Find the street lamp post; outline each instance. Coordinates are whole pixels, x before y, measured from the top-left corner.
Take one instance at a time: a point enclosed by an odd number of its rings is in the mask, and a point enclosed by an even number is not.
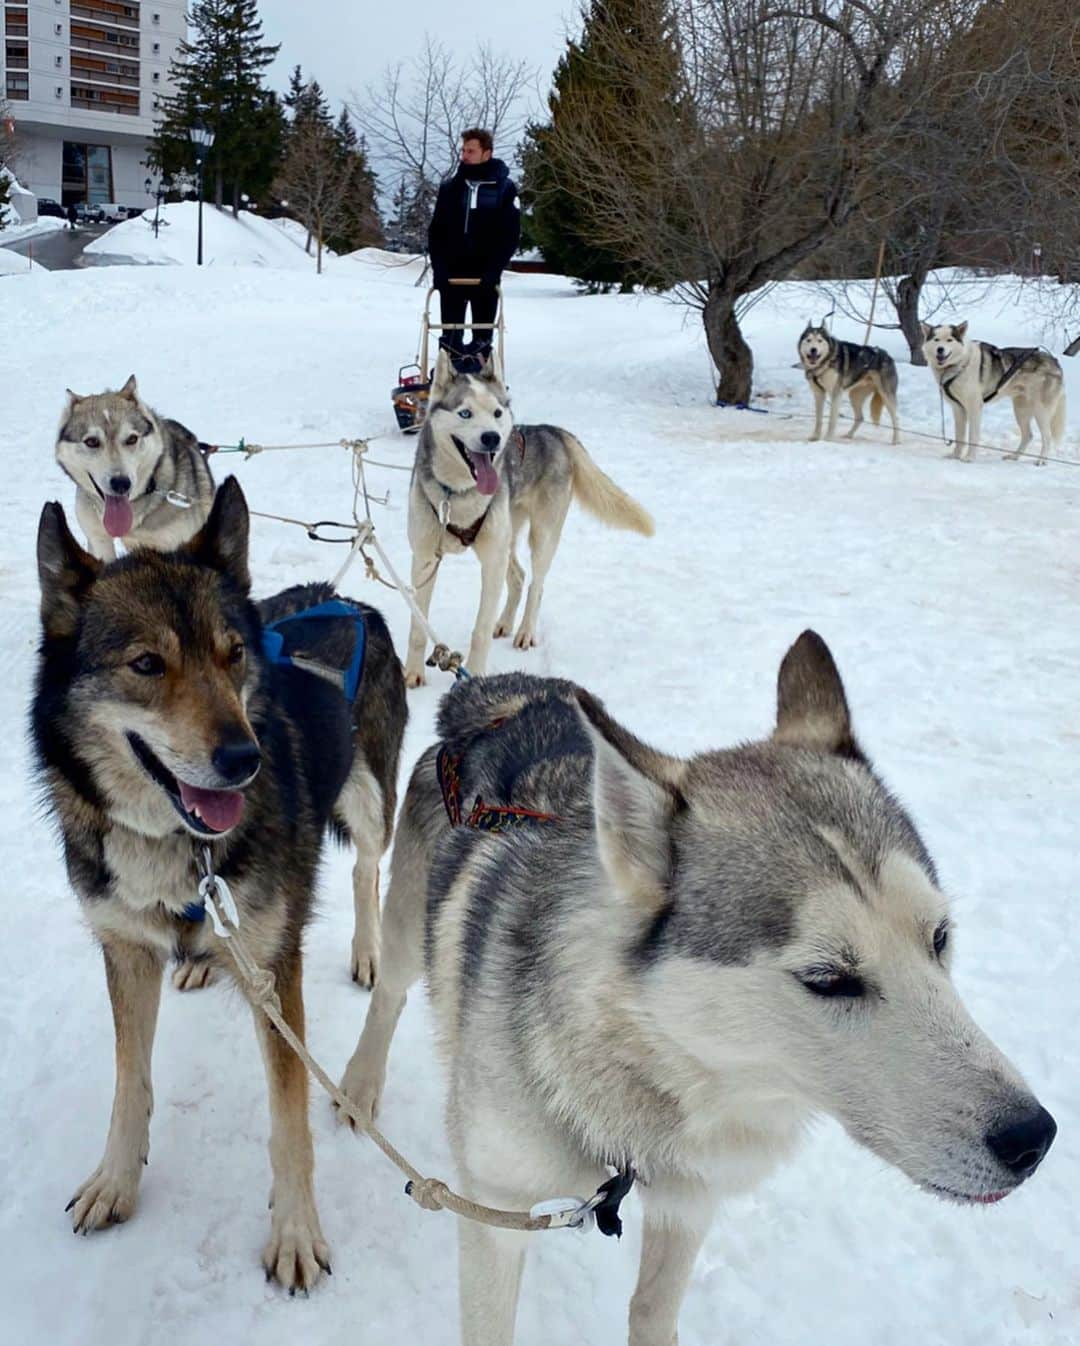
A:
[[[146,177],[144,184],[145,192],[149,197],[152,193],[155,197],[155,211],[153,223],[153,228],[155,239],[159,236],[160,219],[159,214],[161,205],[165,197],[172,189],[173,183],[167,176],[159,179],[155,191],[151,177]]]
[[[189,129],[189,136],[193,145],[196,158],[198,185],[198,228],[197,265],[203,265],[203,221],[202,217],[203,197],[203,173],[206,157],[214,142],[214,131],[200,122],[195,122]]]

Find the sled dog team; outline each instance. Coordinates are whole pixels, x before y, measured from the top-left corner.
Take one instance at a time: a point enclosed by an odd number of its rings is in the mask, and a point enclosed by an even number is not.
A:
[[[972,462],[979,443],[983,405],[1000,397],[1010,398],[1020,433],[1020,444],[1006,458],[1016,460],[1029,451],[1033,420],[1040,433],[1040,451],[1035,465],[1042,465],[1061,445],[1065,433],[1066,405],[1062,368],[1054,356],[1038,348],[999,347],[967,337],[968,323],[933,325],[922,322],[923,353],[943,399],[950,403],[954,420],[953,448],[948,456]],[[811,441],[821,439],[826,399],[830,402],[826,438],[834,439],[843,396],[850,400],[854,419],[845,437],[853,439],[864,419],[864,408],[869,398],[873,423],[878,423],[883,409],[889,412],[893,444],[900,442],[897,412],[897,372],[894,360],[883,349],[835,339],[824,325],[808,324],[798,340],[798,357],[814,397],[815,423]]]
[[[403,670],[379,612],[318,584],[253,599],[247,502],[233,477],[216,489],[194,435],[146,406],[132,377],[119,392],[68,397],[55,454],[75,485],[81,546],[57,502],[44,506],[38,536],[42,634],[31,724],[42,780],[62,836],[69,877],[102,950],[116,1033],[115,1097],[103,1157],[68,1205],[77,1232],[130,1218],[149,1151],[152,1046],[164,968],[187,990],[233,967],[199,892],[208,867],[229,886],[250,951],[273,974],[286,1021],[303,1036],[302,943],[326,832],[354,845],[352,978],[375,993],[341,1087],[366,1117],[377,1114],[394,1030],[412,984],[426,976],[449,1083],[446,1120],[463,1193],[478,1202],[522,1211],[551,1196],[635,1184],[644,1219],[640,1272],[628,1319],[631,1346],[671,1343],[696,1254],[723,1197],[749,1189],[794,1152],[809,1117],[823,1112],[930,1194],[965,1205],[998,1202],[1033,1174],[1057,1128],[1016,1069],[972,1021],[950,980],[953,928],[932,856],[858,741],[838,667],[821,637],[806,630],[779,662],[775,724],[752,742],[682,758],[646,744],[612,718],[594,693],[566,680],[514,673],[482,678],[493,636],[534,646],[543,587],[572,498],[607,525],[651,535],[651,517],[605,475],[572,433],[549,425],[517,425],[496,370],[460,375],[441,355],[415,457],[408,515],[413,587],[426,612],[441,557],[474,550],[481,566],[481,595],[464,677],[441,700],[436,740],[416,762],[393,830],[407,688],[423,683],[424,632],[414,621]],[[270,1101],[271,1215],[264,1270],[291,1292],[309,1289],[332,1264],[316,1206],[306,1070],[256,1009]],[[510,1346],[528,1236],[459,1219],[461,1332],[465,1346]],[[799,349],[820,400],[848,392],[858,417],[868,396],[895,412],[895,369],[888,357],[807,329]],[[970,408],[1012,355],[965,340],[965,325],[927,330],[936,372]],[[1052,431],[1063,399],[1049,362],[1026,355],[1005,391]],[[533,571],[519,622],[524,573],[515,544],[528,525]],[[391,879],[379,924],[378,863],[393,837]]]

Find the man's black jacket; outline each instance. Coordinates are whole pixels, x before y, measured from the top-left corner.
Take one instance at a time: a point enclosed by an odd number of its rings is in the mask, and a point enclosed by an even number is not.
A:
[[[517,246],[520,235],[520,214],[517,203],[517,191],[504,161],[494,158],[485,163],[473,165],[461,164],[456,173],[441,184],[429,231],[428,242],[435,286],[442,288],[450,278],[480,278],[487,286],[495,286]]]

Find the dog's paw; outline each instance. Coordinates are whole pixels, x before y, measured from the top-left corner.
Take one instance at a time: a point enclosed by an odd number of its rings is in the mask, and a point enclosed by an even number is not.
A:
[[[511,631],[511,623],[500,620],[494,629],[493,634],[493,638],[498,639],[504,638],[510,635]]]
[[[1002,461],[1017,461],[1021,455],[1019,450],[1015,452],[1003,455]]]
[[[808,438],[808,442],[818,442],[821,437],[818,433],[812,433]]]
[[[363,1122],[372,1124],[378,1115],[385,1078],[385,1065],[381,1068],[371,1068],[354,1055],[347,1068],[339,1086]],[[355,1130],[356,1122],[334,1102],[335,1117],[338,1122]]]
[[[405,676],[405,682],[406,688],[412,690],[426,685],[426,677],[422,671],[406,671]]]
[[[133,1215],[136,1206],[138,1187],[138,1174],[122,1173],[111,1169],[103,1162],[85,1183],[79,1187],[65,1209],[71,1213],[74,1232],[83,1234],[125,1221]]]
[[[214,969],[208,959],[185,959],[173,970],[172,981],[175,988],[182,992],[202,989],[213,982]]]
[[[298,1289],[306,1293],[317,1283],[324,1271],[331,1275],[330,1251],[321,1231],[318,1216],[312,1200],[306,1199],[292,1204],[274,1201],[271,1234],[263,1252],[262,1261],[268,1281],[274,1279],[293,1296]]]
[[[354,937],[351,956],[351,980],[363,989],[372,990],[376,982],[378,970],[378,952],[369,948],[366,941],[359,941]]]
[[[514,642],[514,647],[518,649],[525,650],[535,647],[538,642],[535,634],[532,630],[522,626],[515,635]]]

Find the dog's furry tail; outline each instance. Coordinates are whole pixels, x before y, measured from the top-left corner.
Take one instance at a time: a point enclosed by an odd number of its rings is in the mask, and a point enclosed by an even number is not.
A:
[[[563,442],[572,464],[574,496],[586,511],[609,526],[635,532],[648,537],[654,536],[654,521],[647,511],[614,483],[596,464],[579,440],[568,432],[563,432]]]
[[[874,424],[879,426],[885,403],[881,393],[875,390],[872,396],[870,405],[871,417]]]

